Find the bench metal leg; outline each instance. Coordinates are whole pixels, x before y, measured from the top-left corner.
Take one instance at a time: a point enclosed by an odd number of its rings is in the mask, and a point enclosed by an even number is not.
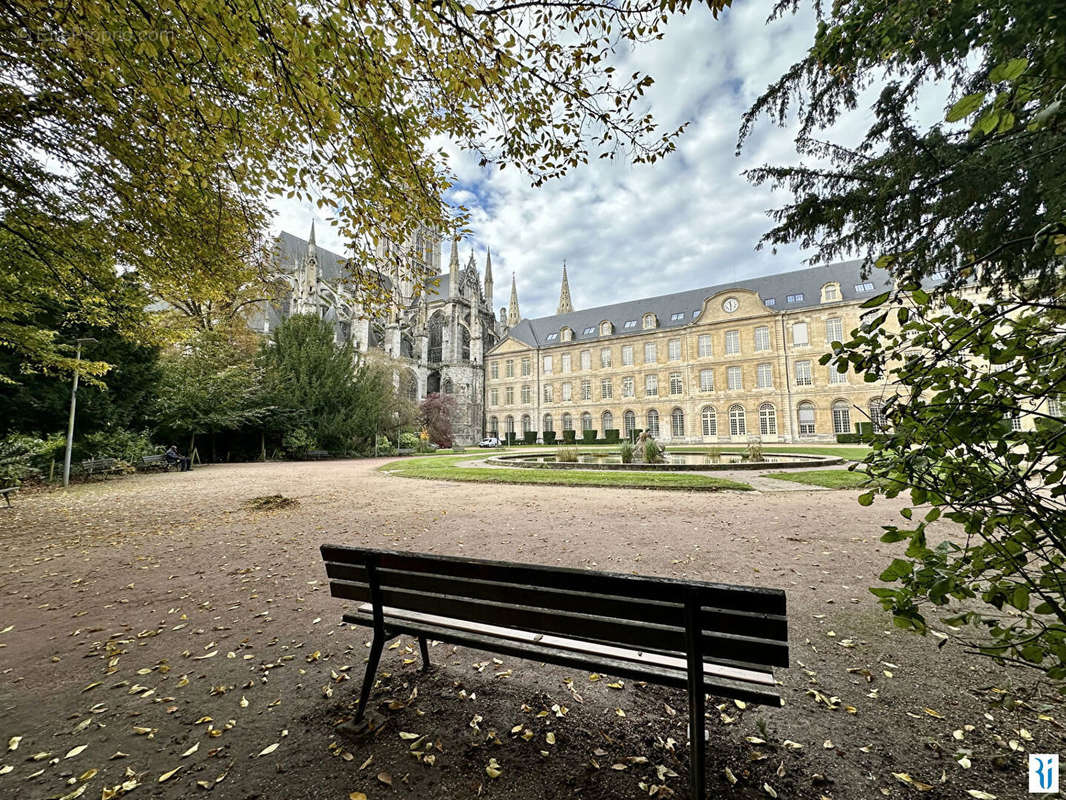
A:
[[[431,667],[427,641],[424,636],[419,636],[418,638],[422,662],[422,671],[426,671]]]
[[[376,673],[386,638],[382,635],[375,633],[372,643],[365,674],[355,721],[358,722],[363,718],[375,680]]]
[[[686,603],[687,686],[689,703],[690,747],[690,800],[704,800],[706,790],[705,769],[705,754],[706,742],[705,719],[706,698],[703,682],[703,662],[701,649],[699,617],[699,606],[692,597]]]

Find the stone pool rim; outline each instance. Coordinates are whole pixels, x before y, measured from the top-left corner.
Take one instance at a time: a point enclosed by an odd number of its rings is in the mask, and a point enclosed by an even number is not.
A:
[[[546,457],[551,454],[522,454],[494,456],[485,462],[497,466],[531,469],[580,469],[636,471],[665,471],[669,472],[692,471],[706,472],[711,471],[761,470],[770,471],[842,465],[848,461],[844,457],[808,454],[763,452],[764,456],[784,459],[776,462],[740,462],[724,464],[654,464],[638,463],[622,464],[571,462],[550,462],[534,461],[530,459]],[[605,451],[578,452],[579,456],[609,455]],[[684,451],[693,455],[710,455],[699,451]]]

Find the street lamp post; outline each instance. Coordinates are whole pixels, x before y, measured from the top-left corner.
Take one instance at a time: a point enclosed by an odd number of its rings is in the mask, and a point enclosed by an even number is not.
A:
[[[69,486],[69,480],[76,405],[76,396],[79,380],[80,357],[83,343],[93,343],[99,341],[94,338],[87,337],[76,339],[76,359],[68,422],[68,428],[64,461],[63,482],[64,487]]]

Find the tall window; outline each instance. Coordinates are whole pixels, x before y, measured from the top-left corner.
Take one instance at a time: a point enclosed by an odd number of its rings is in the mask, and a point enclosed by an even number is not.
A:
[[[499,430],[499,424],[498,417],[492,416],[489,420],[489,429],[490,433],[494,436],[498,436]]]
[[[646,396],[656,396],[658,386],[657,375],[647,375],[645,378],[645,392]]]
[[[826,342],[831,343],[835,341],[843,341],[843,327],[841,318],[831,318],[826,320]]]
[[[812,403],[808,402],[799,403],[798,410],[799,436],[809,436],[815,434],[815,409]]]
[[[531,374],[531,358],[521,358],[521,374],[524,378]]]
[[[1022,428],[1020,412],[1016,409],[1007,414],[1008,418],[1009,418],[1012,431],[1020,431]]]
[[[712,337],[708,334],[701,334],[698,339],[698,356],[702,358],[712,356],[713,352],[712,343]]]
[[[505,400],[506,404],[510,405],[514,403],[514,387],[508,386],[505,391]]]
[[[523,415],[521,420],[522,430],[523,434],[530,432],[532,430],[531,417],[528,415]]]
[[[746,435],[746,418],[744,409],[741,405],[737,404],[730,407],[729,412],[730,434],[733,437]]]
[[[561,370],[563,373],[567,373],[571,372],[571,362],[572,358],[570,354],[563,354],[561,357]]]
[[[777,430],[776,411],[774,406],[770,403],[763,403],[759,408],[760,434],[764,436],[777,435]]]
[[[567,402],[572,400],[572,385],[570,382],[566,382],[561,385],[562,391],[562,396],[561,394],[562,401]]]
[[[581,380],[581,400],[588,401],[592,399],[591,385],[591,381],[587,379]]]
[[[740,354],[740,346],[739,331],[736,330],[726,331],[725,338],[725,350],[726,354]]]
[[[531,388],[528,384],[521,387],[521,402],[524,404],[529,404],[531,401]]]
[[[656,343],[652,342],[649,342],[644,344],[644,363],[655,363],[657,359],[657,352]]]
[[[809,339],[808,326],[806,322],[797,322],[792,325],[793,341],[794,346],[807,346],[809,343]]]
[[[835,401],[832,406],[832,417],[834,434],[847,434],[851,432],[850,411],[850,405],[845,401]]]
[[[499,398],[498,389],[492,388],[489,393],[489,404],[494,406],[499,404]]]
[[[562,418],[563,428],[564,431],[573,430],[573,423],[571,414],[567,413],[564,413]]]
[[[586,412],[581,416],[582,430],[585,431],[592,430],[592,418],[590,413]]]
[[[668,358],[672,361],[676,361],[681,359],[681,341],[678,339],[673,339],[668,342]]]
[[[490,377],[493,379],[499,379],[499,361],[493,361],[490,365]]]
[[[514,377],[514,360],[507,360],[505,363],[505,377],[509,378]]]
[[[682,376],[680,372],[675,372],[670,374],[669,378],[670,394],[673,395],[678,395],[682,394],[683,390]]]
[[[582,370],[589,370],[591,367],[591,351],[585,350],[580,352],[580,364]]]
[[[674,408],[671,414],[671,432],[672,438],[680,438],[684,437],[684,414],[681,408]]]
[[[885,432],[888,428],[888,422],[884,410],[884,405],[881,400],[876,399],[869,402],[869,412],[871,421],[875,432]]]
[[[660,433],[659,424],[659,413],[653,409],[647,412],[646,419],[646,430],[651,437],[658,438]]]
[[[809,386],[813,384],[811,368],[811,362],[805,360],[795,362],[796,384],[800,386]]]
[[[1056,397],[1050,397],[1047,401],[1047,415],[1055,417],[1062,417],[1061,401]]]
[[[613,429],[613,416],[610,411],[605,411],[601,416],[601,430],[605,431]]]
[[[701,415],[702,435],[706,437],[717,436],[717,421],[715,408],[710,407],[706,407],[702,409]]]
[[[601,367],[610,367],[612,364],[611,348],[602,348],[600,354]]]
[[[772,365],[769,363],[762,363],[757,366],[757,388],[771,388],[773,384],[772,375]]]
[[[845,384],[848,382],[846,372],[843,373],[839,371],[835,362],[831,361],[827,367],[828,373],[828,384]]]
[[[544,384],[544,402],[550,403],[553,402],[553,385],[549,384]]]
[[[700,371],[699,375],[700,381],[700,390],[704,392],[714,391],[713,369],[705,369]]]
[[[770,349],[770,339],[769,328],[766,326],[760,326],[755,328],[754,333],[754,345],[756,351],[765,351]]]
[[[636,427],[636,422],[635,413],[628,409],[623,416],[624,431],[626,436],[630,438]]]
[[[634,384],[634,379],[631,377],[626,377],[622,379],[622,397],[635,397]]]
[[[543,431],[554,431],[554,427],[553,418],[551,414],[545,414],[543,420]]]
[[[612,399],[613,395],[613,387],[611,379],[605,378],[601,380],[601,399]]]
[[[553,357],[549,355],[543,357],[543,368],[544,374],[548,375],[552,374],[553,366]]]
[[[727,370],[727,384],[729,390],[742,390],[742,371],[740,367],[729,367]]]
[[[622,347],[622,365],[629,366],[633,365],[633,348],[630,344],[626,346]]]
[[[515,427],[514,418],[511,416],[507,416],[505,420],[505,432],[511,434],[515,434]]]

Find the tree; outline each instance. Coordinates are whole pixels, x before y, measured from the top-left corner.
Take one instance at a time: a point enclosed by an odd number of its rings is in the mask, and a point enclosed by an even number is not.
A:
[[[456,403],[453,397],[447,394],[433,393],[426,396],[419,407],[421,422],[422,427],[428,432],[430,441],[442,448],[452,447],[452,421],[456,408]]]
[[[820,21],[812,50],[754,103],[741,126],[741,144],[762,114],[782,123],[795,106],[800,121],[796,149],[814,163],[798,166],[766,166],[750,172],[751,179],[789,188],[796,200],[773,213],[776,224],[763,238],[765,245],[797,240],[827,260],[860,253],[868,269],[887,268],[898,283],[893,291],[871,299],[863,325],[822,360],[892,384],[866,466],[880,488],[859,498],[862,503],[908,491],[913,505],[929,505],[914,526],[889,526],[883,540],[909,544],[880,577],[894,586],[872,589],[902,627],[930,630],[929,609],[943,609],[949,632],[992,658],[1045,670],[1052,679],[1066,679],[1066,486],[1066,434],[1058,411],[1066,386],[1063,261],[1066,254],[1066,108],[1066,51],[1062,19],[1037,0],[968,0],[938,5],[909,0],[889,4],[850,0],[816,8]],[[858,143],[827,142],[831,128],[877,84],[869,128]],[[931,82],[951,89],[944,122],[927,125],[918,99]],[[929,545],[927,528],[942,515],[962,525],[967,539]],[[902,515],[913,522],[916,511],[908,506]]]

